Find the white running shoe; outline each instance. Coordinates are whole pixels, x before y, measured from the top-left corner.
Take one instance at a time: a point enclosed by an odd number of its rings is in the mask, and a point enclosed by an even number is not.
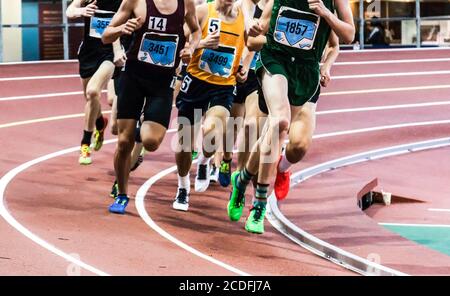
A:
[[[210,182],[210,174],[209,176],[210,171],[210,167],[209,160],[207,164],[197,164],[197,174],[195,180],[195,191],[198,192],[204,192],[208,189]]]
[[[184,211],[187,212],[189,207],[189,195],[186,189],[182,188],[178,188],[178,193],[173,203],[173,209],[180,211]]]
[[[219,178],[219,172],[220,172],[219,168],[218,168],[214,166],[212,166],[210,172],[210,182],[215,183],[217,183]]]

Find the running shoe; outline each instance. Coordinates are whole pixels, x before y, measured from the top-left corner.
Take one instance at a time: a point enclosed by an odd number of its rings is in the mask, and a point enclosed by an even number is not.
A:
[[[198,158],[198,152],[196,151],[192,151],[192,160],[194,160]]]
[[[227,207],[227,212],[230,220],[233,221],[239,221],[242,215],[245,204],[245,191],[241,191],[237,186],[238,179],[240,174],[240,171],[236,171],[231,175],[231,179],[232,191],[230,195],[230,198]]]
[[[100,131],[96,129],[94,133],[94,138],[93,147],[95,151],[99,151],[102,148],[104,140],[104,133],[108,124],[108,119],[107,117],[103,117],[104,122],[104,126],[102,130]]]
[[[219,174],[219,181],[222,187],[227,187],[230,185],[231,179],[231,163],[229,162],[222,161],[221,164]]]
[[[258,201],[254,202],[253,207],[251,208],[249,217],[247,219],[245,227],[246,231],[251,232],[249,233],[263,234],[264,232],[264,220],[266,212],[266,202],[261,202]]]
[[[139,156],[138,157],[136,162],[130,170],[132,172],[134,171],[143,163],[145,154],[145,148],[142,148]]]
[[[215,183],[217,183],[219,179],[219,169],[214,165],[213,165],[210,172],[210,182]]]
[[[115,180],[111,190],[110,197],[111,197],[115,199],[117,197],[118,193],[118,185],[117,180]]]
[[[89,165],[92,163],[91,154],[91,150],[88,144],[83,144],[80,149],[79,164],[82,165]]]
[[[289,192],[290,186],[290,181],[291,173],[289,170],[285,172],[280,172],[277,165],[277,172],[276,179],[274,185],[274,189],[276,197],[278,201],[284,200],[287,196]],[[280,156],[280,160],[281,162],[281,158]]]
[[[129,198],[126,196],[117,196],[114,202],[109,208],[109,212],[117,214],[125,214],[125,210],[129,202]]]
[[[209,173],[210,171],[209,166],[210,168],[209,162],[206,164],[197,164],[197,174],[195,180],[195,191],[198,192],[204,192],[208,189],[210,182],[210,177]]]
[[[184,188],[179,188],[178,191],[178,193],[173,203],[173,209],[180,211],[188,211],[189,205],[189,194],[188,194],[186,189]]]

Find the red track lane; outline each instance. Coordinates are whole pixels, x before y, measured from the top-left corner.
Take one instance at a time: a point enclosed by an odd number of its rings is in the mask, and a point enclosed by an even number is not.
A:
[[[81,82],[79,78],[60,78],[56,79],[29,80],[15,81],[8,81],[0,82],[1,92],[0,97],[3,98],[7,97],[24,96],[31,96],[47,94],[70,92],[78,92],[82,91],[81,85],[82,86]],[[57,97],[53,99],[61,99]],[[39,100],[40,98],[36,99]]]
[[[22,77],[35,76],[57,75],[78,74],[78,64],[74,62],[69,63],[52,63],[48,64],[42,63],[30,64],[8,65],[0,65],[0,78]]]
[[[420,59],[443,58],[449,58],[450,49],[424,49],[422,50],[394,50],[396,51],[377,50],[373,51],[371,50],[359,52],[347,51],[341,51],[341,54],[338,61],[345,62],[370,61],[390,60],[409,59]]]
[[[129,206],[130,215],[120,217],[109,215],[106,210],[111,200],[107,197],[112,180],[112,163],[113,145],[104,146],[104,151],[94,154],[95,165],[85,168],[76,165],[77,154],[73,153],[38,164],[17,176],[7,188],[6,196],[8,208],[19,221],[43,238],[68,253],[79,253],[82,260],[104,271],[114,274],[229,274],[229,271],[198,258],[172,244],[152,231],[136,214],[134,203]],[[189,214],[171,211],[171,204],[176,188],[175,174],[171,174],[154,184],[147,196],[145,205],[151,217],[164,229],[179,239],[207,254],[252,274],[331,275],[352,273],[315,256],[292,243],[266,224],[267,233],[260,237],[247,234],[243,229],[243,222],[235,223],[227,222],[225,208],[229,192],[214,186],[205,194],[191,194],[192,205]],[[426,250],[419,250],[409,242],[376,227],[376,223],[363,213],[346,206],[355,203],[344,193],[353,193],[359,182],[348,183],[349,177],[336,175],[331,180],[320,176],[312,179],[291,193],[282,210],[295,223],[321,237],[364,257],[373,250],[381,253],[392,249],[396,256],[383,254],[382,263],[414,273],[443,273],[441,266],[430,258]],[[27,161],[46,154],[77,145],[82,127],[82,118],[0,129],[4,154],[0,158],[0,175]],[[296,166],[295,170],[350,154],[394,145],[447,136],[450,131],[450,125],[408,128],[316,140],[304,163]],[[11,238],[0,243],[0,257],[9,257],[0,267],[0,274],[65,274],[68,263],[31,242],[0,220],[0,236]],[[446,119],[450,107],[442,106],[319,116],[317,133],[401,123]],[[374,94],[322,96],[318,110],[324,110],[449,100],[449,89],[424,91],[408,91]],[[81,112],[82,100],[76,97],[64,97],[55,99],[29,100],[10,102],[0,102],[2,113],[0,124],[15,121]],[[174,164],[174,157],[168,146],[172,135],[168,135],[159,152],[147,156],[142,168],[132,178],[130,192],[134,193],[147,178]],[[408,86],[416,86],[417,77],[381,79],[336,80],[327,91]],[[76,64],[54,64],[48,65],[0,66],[0,77],[9,77],[76,73]],[[367,53],[343,53],[339,61],[433,58],[447,58],[449,51],[432,50],[419,52]],[[372,71],[364,66],[360,73],[353,67],[346,67],[339,75],[353,75],[362,73],[384,73],[392,70],[392,66],[377,65]],[[414,264],[405,265],[395,260],[401,257],[397,250],[426,254]],[[448,84],[450,75],[422,76],[418,85]],[[377,245],[360,229],[373,230],[392,241]],[[64,92],[81,89],[70,81],[78,79],[66,79]],[[411,65],[398,64],[395,72],[406,72],[415,70]],[[417,64],[419,71],[440,69],[435,65]],[[321,204],[337,206],[331,211],[318,211]],[[358,225],[362,223],[360,228],[354,237],[348,225]],[[41,84],[44,93],[54,90],[48,83]],[[34,92],[40,90],[36,81],[29,81]],[[338,223],[348,223],[343,229],[329,226]],[[314,233],[318,227],[326,231]],[[22,95],[16,88],[14,95]],[[1,83],[0,88],[3,96],[4,87]],[[34,268],[19,268],[30,265]]]
[[[450,68],[450,61],[439,61],[435,62],[425,62],[405,64],[401,64],[401,68],[398,64],[393,64],[357,65],[335,65],[332,70],[332,75],[335,76],[360,75],[375,74],[398,73],[418,72],[433,71],[448,71]]]
[[[399,196],[415,200],[418,202],[404,203],[395,203],[388,207],[376,205],[366,210],[366,214],[379,222],[418,224],[449,224],[450,220],[448,212],[441,212],[429,211],[429,209],[450,209],[450,187],[441,185],[447,183],[450,174],[449,167],[441,164],[450,162],[450,148],[440,148],[442,149],[418,152],[412,157],[408,155],[399,156],[388,159],[384,161],[370,163],[369,169],[379,172],[379,185],[376,190],[384,190],[391,193],[395,196]],[[350,172],[359,174],[363,171],[367,171],[367,166],[357,166]],[[382,172],[385,166],[396,168],[397,173],[386,171]]]

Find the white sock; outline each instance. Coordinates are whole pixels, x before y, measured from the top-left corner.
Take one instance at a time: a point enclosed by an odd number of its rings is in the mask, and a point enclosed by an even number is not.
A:
[[[182,177],[178,175],[178,187],[181,188],[186,189],[189,194],[190,190],[190,176],[188,173],[187,176]]]
[[[204,165],[209,163],[210,159],[211,158],[207,158],[202,154],[204,153],[200,153],[198,159],[198,164],[200,165]]]
[[[278,166],[278,170],[283,173],[289,170],[293,164],[289,162],[285,154],[283,154]]]

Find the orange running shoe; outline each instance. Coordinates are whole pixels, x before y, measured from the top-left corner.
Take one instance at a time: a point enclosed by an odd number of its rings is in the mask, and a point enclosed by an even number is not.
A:
[[[290,186],[290,181],[291,173],[289,170],[285,172],[280,172],[278,168],[279,164],[278,162],[276,180],[275,179],[274,189],[276,198],[280,201],[285,199],[287,196],[289,192]],[[279,163],[281,161],[282,157],[281,155]]]

